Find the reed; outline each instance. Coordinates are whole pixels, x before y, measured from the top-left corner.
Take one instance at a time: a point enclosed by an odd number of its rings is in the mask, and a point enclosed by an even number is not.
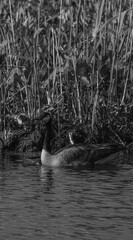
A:
[[[68,0],[53,1],[46,2],[41,0],[35,1],[9,1],[1,2],[1,16],[2,22],[0,32],[0,65],[1,71],[0,88],[1,94],[0,117],[4,124],[7,114],[15,114],[22,112],[27,113],[29,117],[34,117],[41,113],[42,109],[47,105],[51,105],[55,107],[58,118],[58,131],[60,131],[60,115],[75,123],[75,119],[80,123],[84,123],[88,121],[92,130],[92,135],[98,120],[99,109],[101,104],[108,106],[118,104],[132,104],[132,45],[133,33],[132,29],[133,9],[133,4],[132,0],[127,1],[115,0],[90,0],[92,1],[82,0],[74,1]]]

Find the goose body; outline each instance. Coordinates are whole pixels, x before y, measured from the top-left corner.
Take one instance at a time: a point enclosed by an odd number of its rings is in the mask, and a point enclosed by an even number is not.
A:
[[[53,154],[48,151],[47,150],[43,148],[41,154],[41,161],[43,165],[54,166],[77,166],[82,164],[83,165],[88,165],[92,164],[89,161],[88,157],[90,154],[90,149],[83,145],[76,145],[76,144],[65,148],[63,148],[57,152]]]
[[[105,158],[112,154],[126,148],[121,145],[117,144],[95,144],[97,145],[92,144],[88,145],[89,144],[73,144],[64,148],[61,149],[57,152],[53,154],[52,155],[50,146],[51,134],[51,127],[52,121],[50,117],[50,119],[46,125],[46,132],[45,136],[42,150],[41,155],[41,161],[42,165],[53,166],[53,167],[64,166],[88,166],[95,165],[95,163],[99,160],[103,158]]]
[[[53,154],[47,151],[46,149],[42,149],[41,156],[41,161],[42,165],[53,166],[92,166],[100,160],[106,158],[112,154],[113,154],[122,150],[123,150],[124,147],[120,145],[112,144],[107,144],[101,145],[101,144],[85,146],[87,145],[79,145],[81,146],[74,144],[76,145],[74,145],[64,148]]]

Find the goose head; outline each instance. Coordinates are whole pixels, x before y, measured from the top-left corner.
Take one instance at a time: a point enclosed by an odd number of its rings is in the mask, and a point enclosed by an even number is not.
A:
[[[85,143],[87,139],[87,135],[83,130],[79,129],[79,130],[76,129],[71,131],[68,133],[70,143],[73,145],[74,144]]]

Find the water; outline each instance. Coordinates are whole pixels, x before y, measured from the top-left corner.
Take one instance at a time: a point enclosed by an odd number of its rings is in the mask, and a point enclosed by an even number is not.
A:
[[[117,168],[109,169],[78,170],[70,169],[54,169],[38,166],[27,166],[23,164],[20,157],[8,157],[2,158],[1,156],[0,163],[0,239],[4,240],[8,240],[12,239],[17,240],[21,239],[26,240],[56,239],[71,240],[89,240],[100,240],[107,239],[111,240],[115,239],[123,240],[132,239],[133,233],[133,165],[131,164],[122,165]]]

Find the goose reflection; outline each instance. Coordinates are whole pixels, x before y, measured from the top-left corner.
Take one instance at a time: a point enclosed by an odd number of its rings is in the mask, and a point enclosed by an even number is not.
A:
[[[40,171],[40,176],[42,183],[43,181],[43,187],[44,185],[46,189],[45,189],[48,193],[51,189],[52,187],[53,189],[54,183],[54,175],[53,177],[54,173],[52,168],[44,168],[44,166],[41,166]]]

